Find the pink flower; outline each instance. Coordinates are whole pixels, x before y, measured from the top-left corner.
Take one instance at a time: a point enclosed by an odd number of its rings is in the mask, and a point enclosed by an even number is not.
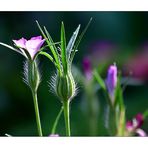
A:
[[[144,121],[144,118],[142,114],[140,113],[138,113],[133,120],[129,121],[127,121],[126,126],[127,131],[130,133],[135,133],[142,137],[146,136],[146,133],[144,132],[145,131],[140,128],[142,125]]]
[[[42,36],[36,36],[38,37],[33,37],[29,40],[27,40],[24,38],[22,38],[18,40],[13,40],[13,41],[16,45],[17,46],[20,48],[21,48],[21,52],[23,48],[24,49],[26,49],[31,57],[32,60],[34,57],[40,49],[43,44],[45,40],[46,39],[42,39]],[[23,54],[25,54],[24,52]]]
[[[143,115],[140,113],[138,113],[132,121],[127,121],[126,126],[127,129],[130,130],[137,129],[141,127],[144,121]]]
[[[117,83],[117,69],[116,65],[111,65],[108,70],[108,72],[106,82],[106,86],[109,93],[112,98],[114,97],[114,93]]]

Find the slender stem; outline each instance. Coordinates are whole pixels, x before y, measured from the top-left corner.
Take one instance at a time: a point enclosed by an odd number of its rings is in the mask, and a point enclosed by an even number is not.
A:
[[[69,111],[69,101],[65,101],[63,104],[64,110],[65,123],[66,131],[66,136],[70,136],[71,135],[70,128],[70,124]]]
[[[119,117],[118,121],[119,119],[118,123],[117,128],[118,126],[117,131],[117,136],[124,136],[125,134],[125,120],[126,122],[125,113],[125,109],[122,109],[120,112]],[[116,114],[116,116],[117,116],[117,115]]]
[[[39,136],[43,136],[42,131],[40,119],[39,111],[37,97],[37,92],[36,91],[32,91],[33,100],[34,102],[34,106],[35,110],[36,120],[38,131]]]
[[[63,111],[63,106],[62,106],[59,113],[58,114],[53,125],[52,129],[51,134],[55,134],[55,133],[57,126],[58,123],[60,118]]]

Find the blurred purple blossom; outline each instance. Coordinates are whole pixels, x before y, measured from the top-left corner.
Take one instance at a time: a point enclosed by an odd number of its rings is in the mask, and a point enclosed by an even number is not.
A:
[[[148,44],[144,44],[142,48],[141,46],[140,52],[137,53],[131,57],[130,58],[124,65],[123,69],[124,75],[129,75],[130,72],[132,72],[132,77],[139,79],[139,80],[148,81]]]
[[[91,55],[92,62],[97,64],[97,65],[103,62],[104,63],[105,61],[105,63],[109,60],[113,58],[113,55],[114,57],[116,52],[115,51],[116,47],[117,48],[115,44],[109,41],[103,40],[102,41],[98,41],[94,43],[89,47]]]
[[[117,83],[117,69],[116,65],[112,65],[108,68],[108,72],[106,82],[106,86],[109,93],[112,99],[114,97],[114,93]]]
[[[138,113],[135,118],[135,119],[137,123],[137,128],[141,127],[144,121],[144,118],[142,114],[140,113]]]
[[[83,63],[83,68],[85,76],[86,76],[87,80],[90,80],[92,77],[92,68],[90,59],[88,57],[84,57],[83,60],[82,65]]]
[[[42,39],[42,36],[36,36],[38,37],[33,37],[29,40],[27,40],[24,38],[22,38],[18,40],[13,40],[13,41],[16,45],[17,46],[19,47],[27,50],[31,57],[33,59],[37,52],[39,51],[45,40],[46,39]]]

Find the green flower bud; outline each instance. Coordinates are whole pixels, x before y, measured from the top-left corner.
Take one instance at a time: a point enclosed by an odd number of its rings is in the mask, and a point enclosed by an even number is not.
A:
[[[40,76],[38,68],[36,61],[27,61],[25,65],[24,72],[25,78],[25,82],[28,84],[32,91],[37,91],[38,87],[40,83]]]
[[[55,83],[54,87],[55,87],[54,89],[56,94],[61,100],[63,102],[70,100],[76,95],[76,85],[73,77],[71,73],[72,72],[68,72],[66,75],[62,75],[62,76],[58,74],[57,75],[55,79]]]

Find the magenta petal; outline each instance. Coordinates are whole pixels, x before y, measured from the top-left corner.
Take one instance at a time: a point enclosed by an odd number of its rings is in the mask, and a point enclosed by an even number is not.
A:
[[[42,36],[36,36],[38,37],[33,37],[29,40],[34,40],[38,39],[42,40]]]
[[[38,51],[39,51],[45,40],[46,39],[41,40],[40,37],[35,37],[32,39],[27,41],[26,44],[26,48],[30,54],[31,56],[32,59]]]
[[[126,129],[129,131],[132,131],[134,128],[132,121],[127,121],[126,125]]]
[[[25,45],[27,41],[25,38],[22,38],[18,40],[13,40],[14,43],[18,46],[22,48],[26,48],[26,45]]]
[[[83,63],[83,67],[84,73],[87,79],[90,80],[92,77],[92,71],[91,62],[89,58],[88,57],[84,57],[83,61],[82,65]]]
[[[136,130],[136,132],[139,136],[143,137],[147,136],[147,135],[144,130],[143,130],[139,128],[139,129]]]
[[[22,48],[26,49],[29,53],[32,59],[33,59],[37,52],[39,51],[45,40],[44,38],[42,41],[42,36],[36,36],[38,37],[33,37],[29,40],[28,41],[24,38],[22,38],[18,40],[13,40],[14,43],[21,48]]]
[[[138,113],[135,118],[137,122],[137,128],[141,127],[144,121],[143,115],[140,113]]]

